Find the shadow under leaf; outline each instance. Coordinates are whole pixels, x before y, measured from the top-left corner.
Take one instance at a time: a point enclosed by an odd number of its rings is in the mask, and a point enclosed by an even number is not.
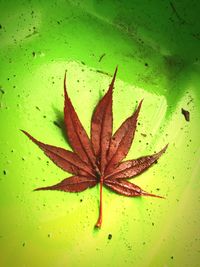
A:
[[[53,105],[53,109],[55,113],[56,117],[56,118],[53,123],[59,128],[60,128],[62,136],[66,141],[67,143],[70,147],[72,150],[72,148],[68,139],[66,131],[65,124],[64,120],[63,111],[60,110],[54,106]]]

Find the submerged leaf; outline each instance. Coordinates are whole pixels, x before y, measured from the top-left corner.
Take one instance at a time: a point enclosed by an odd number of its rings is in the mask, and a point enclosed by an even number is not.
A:
[[[56,190],[70,192],[80,192],[97,184],[100,183],[100,198],[99,217],[95,226],[101,228],[102,220],[102,189],[103,185],[117,193],[128,197],[149,196],[163,198],[144,191],[138,186],[125,180],[139,175],[153,165],[166,150],[167,145],[159,152],[150,156],[146,156],[133,160],[122,161],[128,153],[134,138],[136,129],[138,116],[142,105],[142,100],[133,115],[124,121],[114,135],[112,135],[113,122],[112,105],[112,97],[115,79],[117,72],[116,68],[112,81],[107,92],[97,105],[93,114],[91,121],[91,141],[79,119],[68,95],[66,87],[66,72],[64,79],[64,117],[67,135],[70,144],[74,152],[66,150],[62,148],[43,143],[37,140],[25,131],[21,131],[31,140],[40,147],[49,158],[59,167],[75,176],[70,177],[52,186],[43,187],[35,190]]]

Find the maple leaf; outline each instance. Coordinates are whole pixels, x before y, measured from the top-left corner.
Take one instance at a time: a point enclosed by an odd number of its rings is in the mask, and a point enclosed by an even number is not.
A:
[[[141,157],[137,159],[123,161],[131,147],[134,137],[136,129],[138,116],[142,105],[142,100],[133,114],[123,122],[116,132],[113,135],[113,128],[112,97],[114,84],[117,72],[116,68],[112,81],[107,92],[98,103],[94,111],[91,121],[91,137],[90,139],[80,121],[68,95],[66,87],[66,72],[64,79],[64,118],[66,129],[67,137],[72,148],[73,152],[54,146],[43,143],[37,140],[28,133],[22,130],[34,143],[38,145],[51,160],[59,167],[65,171],[74,175],[65,179],[59,183],[54,185],[35,189],[36,190],[58,190],[68,192],[80,192],[86,189],[94,186],[100,183],[100,196],[99,217],[95,226],[101,228],[102,220],[102,189],[103,185],[117,193],[125,196],[134,197],[143,196],[162,197],[147,192],[143,190],[138,186],[126,180],[134,177],[142,173],[152,166],[166,150],[167,145],[159,152],[152,155]]]

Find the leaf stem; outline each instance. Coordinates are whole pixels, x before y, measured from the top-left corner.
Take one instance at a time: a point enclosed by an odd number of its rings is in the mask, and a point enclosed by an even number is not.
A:
[[[102,175],[100,178],[100,200],[99,213],[99,217],[96,224],[95,223],[95,227],[100,228],[102,223],[102,193],[103,181],[104,179]]]

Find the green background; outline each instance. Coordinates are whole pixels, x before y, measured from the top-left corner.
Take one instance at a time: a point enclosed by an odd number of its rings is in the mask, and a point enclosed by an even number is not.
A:
[[[90,0],[78,1],[7,1],[0,0],[0,158],[0,267],[50,267],[79,266],[83,267],[116,266],[162,267],[185,266],[200,267],[200,137],[200,22],[199,18],[200,4],[199,0],[171,1],[155,1],[151,0],[135,1],[94,1]],[[138,100],[144,98],[135,140],[127,158],[135,158],[158,151],[169,142],[169,148],[156,165],[145,173],[134,179],[135,183],[147,191],[165,196],[166,200],[150,198],[127,198],[103,189],[103,224],[100,231],[93,230],[98,216],[99,187],[95,187],[78,194],[66,193],[53,191],[33,192],[34,188],[54,184],[69,176],[52,163],[19,129],[25,129],[41,141],[69,149],[63,130],[63,77],[66,68],[69,94],[84,126],[89,134],[91,114],[97,102],[107,89],[116,65],[120,67],[115,85],[113,105],[114,119],[114,130],[134,109]],[[186,122],[181,112],[182,107],[190,112],[190,122]],[[108,234],[112,234],[112,240],[108,239]]]

